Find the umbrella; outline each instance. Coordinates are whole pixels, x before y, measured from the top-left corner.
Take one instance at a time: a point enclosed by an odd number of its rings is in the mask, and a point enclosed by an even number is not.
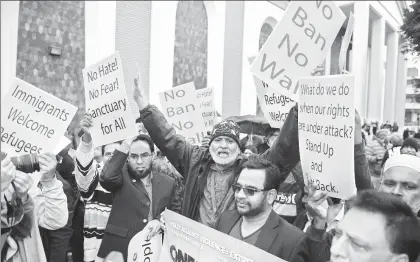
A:
[[[249,115],[246,115],[242,116],[234,116],[227,118],[227,120],[231,120],[235,122],[239,125],[241,129],[241,133],[252,134],[258,135],[265,136],[267,132],[270,128],[270,126],[267,120],[262,116]]]

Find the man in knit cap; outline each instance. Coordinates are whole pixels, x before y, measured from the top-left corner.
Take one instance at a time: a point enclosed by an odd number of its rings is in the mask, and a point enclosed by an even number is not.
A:
[[[175,129],[166,120],[162,113],[154,106],[149,104],[138,84],[137,77],[134,81],[134,100],[137,104],[140,111],[140,118],[155,144],[184,178],[185,182],[184,200],[182,208],[182,215],[206,225],[214,228],[217,220],[224,211],[235,209],[234,193],[232,186],[239,173],[237,169],[247,160],[245,156],[241,154],[239,139],[240,129],[238,125],[232,121],[222,121],[216,124],[211,132],[208,148],[191,144],[183,137],[176,134]],[[280,148],[286,148],[291,146],[283,143],[274,143],[273,149],[266,151],[266,156],[275,162],[281,171],[282,183],[290,171],[296,164],[288,160],[287,156],[282,157],[285,161],[277,160],[284,154],[279,154]],[[286,168],[281,162],[291,162]]]

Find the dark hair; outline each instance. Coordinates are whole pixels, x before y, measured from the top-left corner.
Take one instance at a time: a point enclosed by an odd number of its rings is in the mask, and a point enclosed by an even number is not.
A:
[[[386,235],[391,251],[396,254],[407,254],[410,262],[414,262],[417,258],[420,252],[420,225],[418,219],[408,204],[398,197],[388,193],[371,190],[365,190],[349,200],[349,208],[356,208],[373,213],[378,213],[384,216],[386,220]]]
[[[241,168],[239,174],[245,169],[261,169],[265,170],[265,176],[264,189],[269,190],[273,189],[278,190],[280,186],[280,185],[283,181],[280,171],[277,166],[275,166],[272,162],[265,158],[260,156],[254,156],[256,157],[249,158],[249,160],[244,163]]]
[[[409,136],[409,130],[407,129],[406,128],[403,132],[403,138],[404,140],[408,138]]]
[[[103,145],[101,148],[102,154],[103,157],[105,153],[105,147],[108,145],[115,144],[119,144],[119,146],[122,142],[122,140],[120,141],[118,141]]]
[[[133,143],[137,141],[143,141],[149,144],[150,150],[153,154],[154,150],[154,144],[152,140],[148,135],[141,134],[137,136],[133,141]]]

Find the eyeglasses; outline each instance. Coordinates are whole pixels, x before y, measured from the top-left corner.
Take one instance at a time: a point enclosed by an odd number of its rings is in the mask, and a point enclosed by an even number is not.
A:
[[[151,154],[147,153],[145,153],[140,155],[134,154],[130,154],[130,158],[133,160],[138,161],[139,158],[143,159],[141,160],[144,161],[148,160],[151,156]]]
[[[251,188],[246,186],[244,187],[239,184],[235,183],[237,184],[232,185],[232,189],[233,189],[235,193],[239,193],[241,189],[243,190],[245,195],[248,196],[253,196],[255,193],[260,192],[268,191],[271,189],[261,189]]]

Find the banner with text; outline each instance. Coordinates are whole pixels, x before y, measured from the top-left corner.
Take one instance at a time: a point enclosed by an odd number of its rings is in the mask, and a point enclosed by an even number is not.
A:
[[[72,120],[77,111],[76,107],[16,77],[12,87],[9,89],[6,95],[2,97],[1,108],[1,140],[2,148],[6,148],[13,149],[17,155],[26,154],[39,154],[53,151],[56,147]]]
[[[158,262],[161,251],[162,245],[162,234],[160,233],[156,235],[150,239],[147,238],[149,232],[149,228],[145,228],[136,234],[130,241],[128,248],[127,262],[137,262],[135,261],[141,262],[145,261],[150,262]]]
[[[135,136],[138,133],[136,128],[134,116],[132,114],[126,92],[122,64],[119,52],[117,52],[107,58],[90,67],[83,69],[83,73],[85,89],[85,98],[87,111],[90,113],[93,121],[93,126],[91,129],[92,139],[95,146],[100,146],[124,139],[131,136]]]
[[[268,86],[268,84],[263,81],[259,80],[256,76],[253,76],[256,89],[257,96],[263,112],[265,118],[268,122],[272,128],[282,128],[284,122],[290,110],[296,103],[295,101],[277,91],[277,90]],[[255,58],[255,57],[250,57],[249,59],[250,65]]]
[[[214,124],[214,123],[216,116],[216,112],[214,102],[214,92],[213,88],[209,87],[201,89],[197,90],[196,89],[197,96],[204,121],[205,126],[207,131],[212,131]]]
[[[328,193],[329,196],[347,199],[356,194],[354,170],[354,120],[355,116],[354,97],[354,76],[350,75],[337,75],[333,76],[312,77],[299,80],[300,86],[299,119],[298,123],[299,129],[299,147],[303,173],[304,173],[305,183],[315,183],[317,189]]]
[[[247,243],[220,232],[169,210],[165,210],[164,215],[166,228],[164,240],[159,262],[178,261],[189,261],[212,262],[216,261],[229,262],[235,262],[239,261],[246,262],[255,262],[259,261],[270,262],[285,262],[285,261]]]
[[[183,136],[192,144],[199,144],[206,135],[206,129],[196,92],[193,81],[173,88],[167,91],[159,93],[160,102],[163,113],[168,121],[175,129],[178,134]]]
[[[312,71],[322,62],[331,46],[346,18],[340,9],[335,5],[334,1],[291,1],[282,19],[274,29],[251,66],[251,72],[259,79],[265,82],[271,87],[294,100],[298,100],[298,82],[301,77],[309,76]]]

